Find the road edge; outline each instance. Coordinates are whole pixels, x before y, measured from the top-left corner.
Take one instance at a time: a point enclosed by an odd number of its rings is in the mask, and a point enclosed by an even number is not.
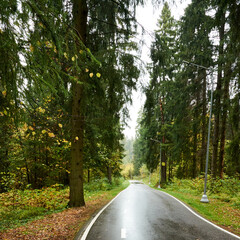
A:
[[[188,210],[193,214],[202,220],[213,226],[218,229],[238,239],[240,239],[240,236],[239,236],[224,229],[210,221],[200,215],[188,206],[183,202],[170,194],[160,190],[154,189],[155,191],[163,193],[171,197],[177,201],[181,204]]]
[[[87,237],[89,232],[90,232],[91,228],[95,222],[104,210],[115,200],[119,197],[121,193],[127,189],[130,185],[128,187],[124,189],[120,192],[108,203],[102,208],[93,216],[88,220],[76,235],[74,239],[75,240],[86,240]]]

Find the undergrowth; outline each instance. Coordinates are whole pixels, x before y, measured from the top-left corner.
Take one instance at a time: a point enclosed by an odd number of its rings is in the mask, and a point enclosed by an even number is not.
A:
[[[41,189],[12,190],[8,192],[0,194],[0,232],[10,228],[14,228],[22,225],[30,221],[41,218],[45,215],[50,214],[56,212],[62,211],[68,207],[69,197],[69,188],[64,186],[60,184],[56,184],[50,187]],[[84,190],[85,202],[96,196],[106,191],[112,190],[121,186],[124,188],[126,187],[126,182],[121,178],[114,179],[112,184],[108,183],[107,179],[95,180],[90,183],[84,184]]]
[[[207,185],[207,194],[208,198],[216,199],[221,201],[230,203],[232,207],[236,208],[236,209],[240,210],[240,182],[238,178],[229,177],[225,176],[224,179],[217,178],[213,178],[208,174]],[[201,198],[204,188],[204,176],[202,175],[194,179],[180,179],[174,178],[166,184],[161,184],[161,188],[171,191],[182,193],[190,194],[194,196],[198,196]],[[158,173],[154,172],[151,176],[150,186],[155,187],[158,185],[159,177]],[[143,179],[144,183],[149,184],[149,179],[150,178],[146,177]]]
[[[231,206],[240,210],[240,182],[238,179],[234,178],[230,178],[226,177],[225,179],[214,179],[209,176],[207,183],[207,195],[208,197],[213,199],[217,199],[224,202],[228,202],[232,205]],[[201,196],[203,193],[204,179],[203,177],[199,177],[191,180],[187,179],[175,179],[171,182],[164,186],[163,187],[170,191],[175,191],[183,193],[189,193],[195,196]]]

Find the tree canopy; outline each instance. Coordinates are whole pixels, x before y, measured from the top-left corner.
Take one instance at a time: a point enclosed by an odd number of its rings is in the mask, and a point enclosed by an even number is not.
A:
[[[213,177],[223,178],[224,174],[231,176],[239,175],[239,135],[239,78],[238,74],[239,66],[238,47],[240,39],[236,30],[236,16],[239,12],[239,4],[235,1],[228,2],[224,1],[192,1],[185,10],[184,16],[178,21],[174,20],[167,3],[163,7],[158,23],[158,28],[155,33],[151,49],[151,63],[149,67],[150,80],[145,89],[146,99],[144,107],[139,119],[138,135],[135,144],[135,165],[138,172],[142,162],[146,163],[150,172],[157,168],[160,157],[160,145],[162,146],[161,161],[166,162],[161,168],[162,182],[166,182],[166,169],[170,180],[174,176],[182,178],[195,178],[204,172],[207,142],[207,121],[209,117],[211,80],[210,76],[212,71],[214,78],[214,91],[213,114],[211,121],[212,129],[210,133],[210,163],[208,167]]]

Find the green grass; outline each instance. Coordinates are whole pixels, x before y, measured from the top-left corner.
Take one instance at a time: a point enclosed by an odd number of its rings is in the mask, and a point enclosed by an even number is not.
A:
[[[61,211],[59,210],[51,211],[41,207],[27,207],[20,209],[18,208],[9,210],[5,209],[5,211],[0,214],[1,216],[0,227],[0,231],[2,231],[6,230],[10,228],[15,228],[23,225],[30,221],[37,220],[35,219],[40,219],[44,216],[48,214],[50,214],[54,212]]]

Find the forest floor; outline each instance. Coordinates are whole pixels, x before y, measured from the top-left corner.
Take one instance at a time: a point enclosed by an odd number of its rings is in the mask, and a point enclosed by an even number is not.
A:
[[[72,240],[81,228],[91,217],[94,213],[100,209],[106,204],[121,191],[129,185],[126,182],[119,186],[109,190],[92,192],[91,194],[87,194],[85,201],[87,206],[79,208],[71,208],[62,210],[43,216],[37,216],[36,220],[31,220],[26,223],[21,223],[18,227],[11,225],[9,229],[5,226],[2,226],[0,233],[0,239],[7,240],[14,240],[18,239],[29,240],[45,240],[49,239],[54,240]],[[5,220],[5,222],[9,220]]]

